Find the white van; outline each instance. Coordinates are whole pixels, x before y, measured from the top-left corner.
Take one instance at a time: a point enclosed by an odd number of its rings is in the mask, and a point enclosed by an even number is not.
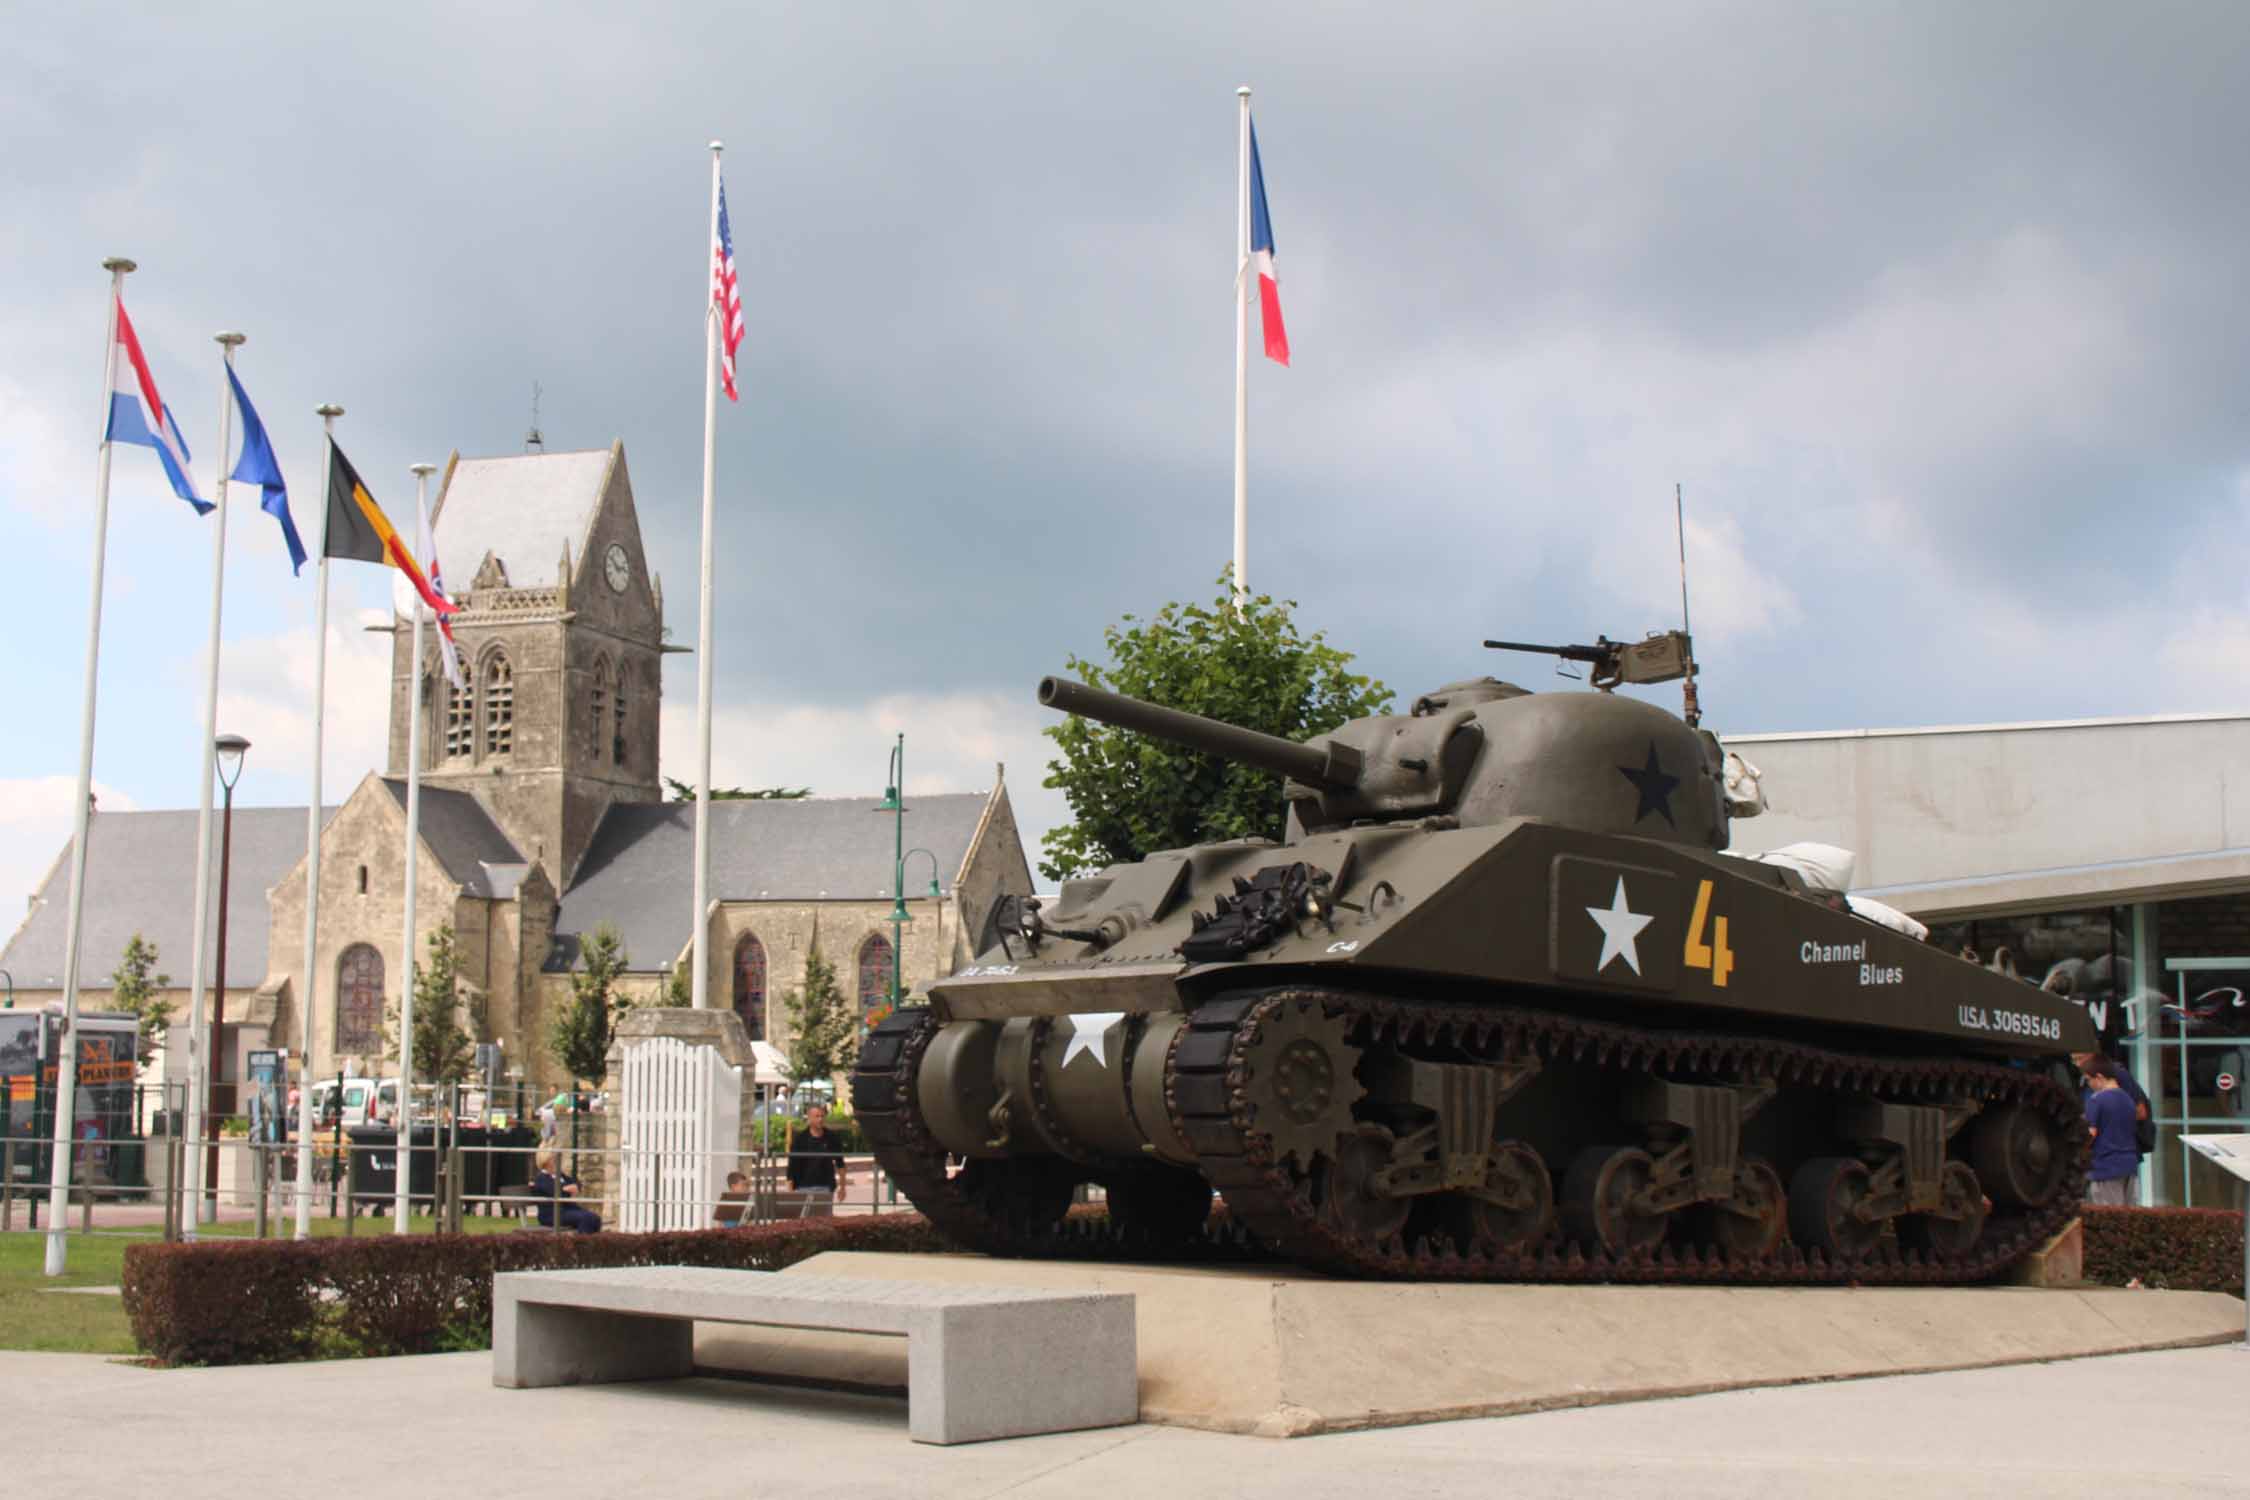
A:
[[[336,1099],[341,1090],[341,1126],[348,1127],[375,1123],[380,1119],[397,1119],[400,1081],[396,1078],[385,1080],[348,1077],[340,1080],[332,1078],[316,1082],[311,1090],[316,1129],[328,1129],[338,1124]]]

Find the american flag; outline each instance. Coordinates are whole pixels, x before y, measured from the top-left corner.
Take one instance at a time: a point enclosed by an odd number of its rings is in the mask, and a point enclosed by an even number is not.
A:
[[[731,238],[731,230],[722,179],[719,185],[715,241],[712,248],[713,254],[711,301],[721,320],[721,370],[725,392],[730,400],[739,401],[736,379],[736,353],[743,336],[742,310]]]

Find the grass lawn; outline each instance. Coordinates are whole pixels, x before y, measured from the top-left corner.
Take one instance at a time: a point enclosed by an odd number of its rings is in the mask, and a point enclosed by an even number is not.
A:
[[[17,1232],[0,1235],[0,1349],[132,1355],[136,1351],[119,1297],[112,1294],[70,1294],[52,1290],[63,1286],[118,1286],[125,1246],[157,1240],[154,1229],[145,1234],[116,1233],[68,1236],[68,1272],[54,1279],[43,1275],[46,1234]],[[470,1215],[462,1221],[466,1233],[494,1233],[514,1229],[514,1222],[500,1217]],[[201,1235],[218,1237],[249,1237],[256,1226],[248,1221],[202,1226]],[[315,1237],[341,1236],[345,1227],[341,1218],[315,1218],[311,1225]],[[390,1217],[387,1213],[375,1219],[361,1218],[354,1227],[356,1234],[389,1233]],[[435,1220],[419,1214],[410,1221],[413,1233],[433,1232]]]

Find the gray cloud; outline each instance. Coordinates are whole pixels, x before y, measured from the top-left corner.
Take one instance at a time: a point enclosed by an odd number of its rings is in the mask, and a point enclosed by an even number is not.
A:
[[[1687,484],[1713,713],[1737,729],[2205,707],[2180,630],[2237,628],[2250,333],[2235,266],[2250,229],[2236,156],[2250,133],[2250,14],[2213,5],[1329,7],[1224,14],[1198,6],[818,9],[393,8],[346,24],[275,8],[135,21],[26,14],[0,76],[0,178],[11,199],[1,384],[25,424],[76,419],[104,252],[132,250],[143,335],[198,363],[221,322],[251,329],[245,365],[303,495],[313,492],[313,402],[342,399],[353,458],[403,501],[409,460],[517,448],[537,379],[551,445],[625,442],[677,639],[693,638],[705,136],[724,135],[748,315],[743,404],[722,414],[721,700],[834,709],[911,694],[1018,695],[1122,612],[1207,592],[1229,549],[1233,85],[1254,81],[1297,367],[1252,372],[1253,583],[1284,595],[1403,693],[1484,667],[1481,636],[1623,634],[1672,621],[1670,486]],[[75,449],[6,468],[14,516],[83,490]],[[184,364],[182,410],[208,441],[216,385]],[[168,764],[126,778],[147,802],[186,801]],[[26,776],[68,764],[52,739],[8,768]],[[75,693],[68,652],[38,684]],[[194,714],[183,691],[151,712]]]

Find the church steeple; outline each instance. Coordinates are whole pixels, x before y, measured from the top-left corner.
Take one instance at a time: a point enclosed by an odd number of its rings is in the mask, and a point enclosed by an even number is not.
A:
[[[452,691],[439,676],[428,690],[424,776],[473,793],[525,854],[537,847],[557,882],[566,887],[597,822],[614,801],[658,801],[657,724],[661,693],[662,606],[646,567],[622,445],[606,449],[453,461],[438,499],[434,527],[437,553],[476,560],[476,573],[452,622],[468,679],[466,693]],[[404,771],[411,683],[436,672],[434,653],[418,675],[411,668],[411,620],[402,615],[394,621],[394,683],[390,762],[394,775]]]

